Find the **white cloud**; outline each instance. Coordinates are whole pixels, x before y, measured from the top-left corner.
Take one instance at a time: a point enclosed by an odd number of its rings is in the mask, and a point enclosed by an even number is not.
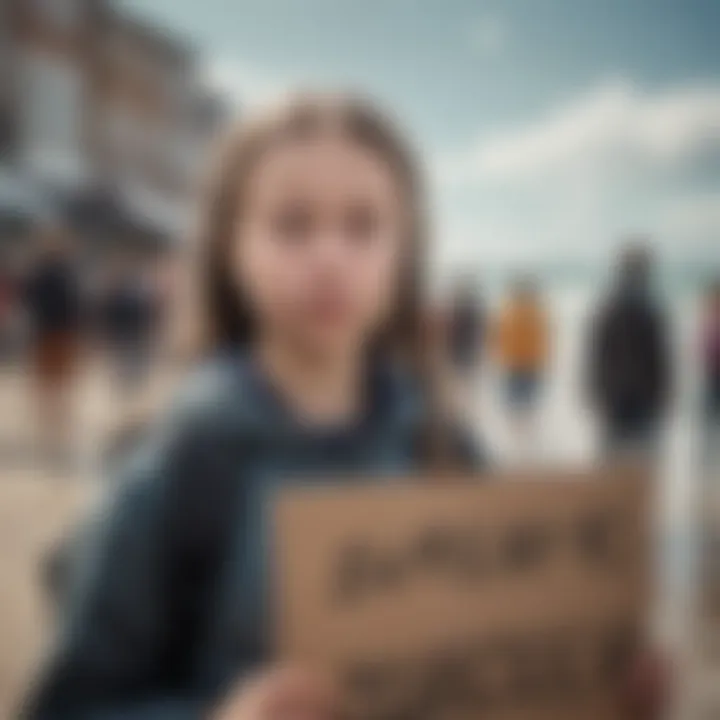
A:
[[[468,29],[468,36],[471,47],[485,56],[495,56],[505,47],[508,35],[507,26],[505,22],[497,17],[488,15],[477,18],[470,25]]]
[[[669,92],[653,94],[640,91],[629,82],[619,81],[604,85],[551,112],[535,124],[506,131],[492,137],[479,139],[461,152],[445,158],[441,168],[447,181],[464,182],[478,180],[507,181],[531,180],[566,173],[583,174],[615,174],[637,171],[673,170],[684,162],[696,160],[711,150],[720,152],[720,86],[684,88]]]
[[[624,234],[638,231],[649,232],[665,255],[674,259],[716,257],[720,233],[720,85],[685,87],[662,91],[643,91],[629,81],[616,81],[602,85],[550,111],[529,124],[480,137],[464,149],[441,156],[436,169],[437,188],[445,212],[440,216],[444,227],[458,230],[449,236],[443,235],[442,251],[454,264],[466,260],[481,263],[501,256],[509,260],[560,257],[605,257]]]

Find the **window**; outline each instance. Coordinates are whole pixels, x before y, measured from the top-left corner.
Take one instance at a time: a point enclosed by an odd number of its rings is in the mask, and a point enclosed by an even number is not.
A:
[[[20,112],[18,125],[22,130],[22,150],[24,158],[32,168],[42,174],[58,180],[71,180],[81,174],[84,167],[82,137],[82,126],[84,107],[82,76],[75,65],[41,53],[28,51],[21,56],[19,64],[19,78]]]

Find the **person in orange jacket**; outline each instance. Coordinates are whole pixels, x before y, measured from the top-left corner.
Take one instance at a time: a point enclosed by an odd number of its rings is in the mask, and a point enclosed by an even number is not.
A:
[[[532,279],[523,277],[518,279],[512,284],[509,295],[501,311],[495,331],[495,356],[503,374],[505,396],[517,426],[518,439],[522,442],[530,441],[532,415],[542,383],[549,354],[549,324],[537,286]]]

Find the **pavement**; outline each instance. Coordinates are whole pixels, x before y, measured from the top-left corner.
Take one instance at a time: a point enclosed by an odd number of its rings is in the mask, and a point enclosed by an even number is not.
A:
[[[169,383],[166,376],[154,378],[142,392],[137,402],[117,395],[106,369],[98,364],[87,368],[78,381],[75,394],[75,412],[72,422],[73,449],[60,465],[44,460],[39,449],[33,422],[37,411],[33,402],[31,379],[21,368],[0,369],[0,584],[0,718],[11,718],[34,668],[44,653],[48,651],[53,621],[52,610],[42,592],[41,577],[42,562],[49,550],[90,508],[103,485],[99,482],[98,457],[105,438],[127,414],[139,413],[159,402]]]
[[[43,462],[36,442],[30,377],[21,369],[0,369],[0,568],[0,718],[10,718],[39,660],[48,650],[53,622],[51,609],[41,590],[41,562],[52,546],[88,511],[104,484],[100,481],[99,456],[106,437],[129,416],[148,414],[161,405],[173,386],[173,373],[166,369],[155,372],[137,399],[129,398],[114,387],[107,369],[98,362],[86,368],[76,387],[76,411],[72,421],[73,452],[69,462],[59,466]],[[695,658],[682,658],[683,677],[691,676],[689,708],[673,715],[674,720],[720,720],[720,698],[711,699],[720,685],[720,658],[719,654],[712,665],[717,669],[709,673],[698,666]],[[720,619],[716,631],[720,649]]]

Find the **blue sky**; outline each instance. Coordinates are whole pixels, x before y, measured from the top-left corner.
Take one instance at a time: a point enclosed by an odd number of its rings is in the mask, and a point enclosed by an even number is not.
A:
[[[649,231],[668,259],[720,259],[720,0],[287,0],[124,0],[123,4],[189,38],[201,51],[209,79],[243,106],[261,103],[289,88],[306,85],[359,88],[379,98],[409,127],[426,160],[435,198],[438,267],[447,270],[470,263],[527,262],[533,259],[604,258],[625,232]]]

